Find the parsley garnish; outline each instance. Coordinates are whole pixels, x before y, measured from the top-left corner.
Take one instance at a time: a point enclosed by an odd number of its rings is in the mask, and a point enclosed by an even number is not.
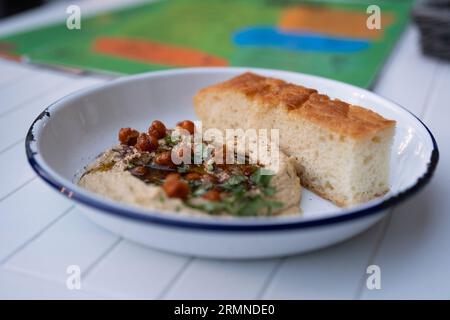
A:
[[[165,142],[168,146],[172,147],[176,145],[181,141],[181,137],[180,136],[176,136],[166,135],[164,138]]]
[[[229,195],[220,201],[209,201],[199,204],[195,204],[188,200],[186,204],[193,208],[205,211],[211,214],[219,214],[224,212],[237,216],[270,215],[275,210],[280,208],[284,205],[280,202],[266,198],[273,195],[277,192],[274,187],[270,186],[272,175],[261,175],[261,169],[259,169],[249,178],[242,175],[235,175],[231,177],[225,182],[218,185],[218,188],[227,192]],[[205,193],[208,189],[204,188],[200,188],[194,192],[194,196],[201,195]],[[250,181],[255,187],[249,190],[247,185]],[[255,189],[261,192],[256,194]]]

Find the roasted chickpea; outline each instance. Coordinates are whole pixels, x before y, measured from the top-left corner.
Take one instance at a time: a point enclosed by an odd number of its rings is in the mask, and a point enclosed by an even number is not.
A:
[[[129,128],[121,128],[118,135],[120,143],[124,145],[134,146],[136,144],[139,134],[139,132],[138,131],[128,127]]]
[[[156,150],[158,147],[158,139],[145,133],[141,133],[138,137],[137,140],[136,145],[135,145],[138,150],[143,151],[148,151],[148,152]]]
[[[217,190],[211,190],[207,192],[203,195],[204,200],[205,199],[211,201],[219,201],[221,199],[221,195],[219,191]]]
[[[200,174],[195,172],[190,172],[192,173],[188,173],[185,175],[185,179],[189,181],[195,180],[199,180],[201,177],[201,175]]]
[[[169,175],[166,179],[162,186],[163,189],[168,197],[173,198],[175,198],[186,199],[190,192],[190,190],[189,185],[185,182],[176,177]]]
[[[158,139],[164,138],[166,135],[166,128],[164,124],[160,121],[158,120],[154,120],[148,130],[148,133],[152,136],[156,137]]]
[[[155,161],[156,164],[167,166],[172,166],[173,164],[171,157],[171,151],[164,151],[156,156]]]
[[[193,122],[188,120],[184,120],[184,121],[178,123],[177,126],[184,129],[184,130],[188,131],[191,135],[194,134],[195,128],[195,126]]]

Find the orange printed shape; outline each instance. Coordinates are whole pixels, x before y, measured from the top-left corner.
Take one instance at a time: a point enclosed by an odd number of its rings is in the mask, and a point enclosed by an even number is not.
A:
[[[7,42],[0,42],[0,58],[2,58],[10,60],[19,62],[22,61],[22,57],[19,55],[12,53],[13,49],[14,51],[15,46],[14,44]]]
[[[111,37],[100,37],[95,40],[93,47],[94,52],[95,52],[120,58],[127,59],[154,64],[182,67],[213,66],[224,66],[228,65],[228,60],[208,54],[199,50],[178,46],[171,45],[140,39],[121,38]]]
[[[279,24],[280,29],[287,31],[305,31],[319,33],[336,36],[364,39],[376,39],[382,36],[383,30],[393,23],[394,17],[392,13],[385,13],[381,12],[381,30],[367,28],[367,20],[370,15],[363,12],[352,11],[325,7],[322,6],[301,5],[287,8],[283,12]]]
[[[4,52],[0,52],[0,58],[1,58],[13,61],[20,62],[23,60],[21,56],[8,53]]]

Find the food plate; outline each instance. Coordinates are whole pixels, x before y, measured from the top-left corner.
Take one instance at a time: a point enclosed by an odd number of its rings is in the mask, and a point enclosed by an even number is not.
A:
[[[288,255],[318,249],[347,239],[366,229],[381,219],[392,206],[412,196],[430,181],[438,161],[438,147],[429,129],[413,114],[391,101],[363,89],[336,81],[308,75],[283,71],[249,68],[190,68],[148,73],[123,78],[74,93],[55,102],[42,112],[29,129],[26,141],[26,152],[30,164],[37,174],[58,192],[78,203],[87,217],[109,230],[131,240],[153,247],[181,254],[223,258],[256,258]],[[196,119],[191,99],[199,89],[228,79],[246,71],[250,71],[316,89],[332,97],[354,104],[363,106],[398,122],[391,155],[391,171],[390,192],[382,197],[352,208],[340,208],[303,188],[301,206],[304,214],[297,216],[228,218],[213,216],[194,216],[150,211],[118,203],[98,196],[78,187],[76,183],[82,170],[102,151],[116,144],[118,128],[129,126],[143,131],[153,119],[158,119],[171,126],[184,119]]]

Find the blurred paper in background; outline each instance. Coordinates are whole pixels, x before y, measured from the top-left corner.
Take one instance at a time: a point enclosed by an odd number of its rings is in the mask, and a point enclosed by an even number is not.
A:
[[[302,72],[331,78],[364,87],[370,86],[408,21],[412,0],[384,1],[357,1],[231,0],[165,0],[141,5],[89,17],[82,17],[80,30],[70,30],[63,23],[0,38],[0,55],[19,59],[24,56],[32,62],[128,74],[172,68],[204,66],[241,66],[271,68]],[[381,8],[382,30],[369,30],[365,24],[369,15],[366,11],[370,4],[376,4]]]

